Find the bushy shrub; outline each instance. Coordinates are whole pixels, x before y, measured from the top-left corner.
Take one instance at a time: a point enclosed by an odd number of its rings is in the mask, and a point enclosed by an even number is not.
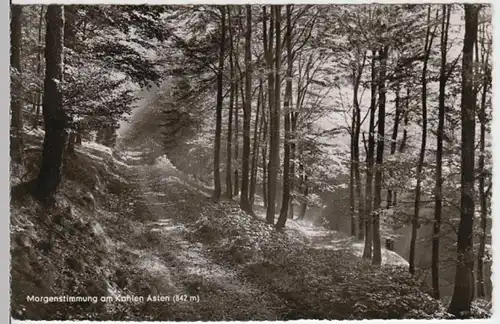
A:
[[[432,298],[420,289],[421,284],[410,275],[405,268],[381,267],[357,267],[347,268],[341,267],[338,269],[342,277],[350,277],[351,280],[346,280],[339,284],[339,290],[342,296],[342,300],[346,307],[353,307],[353,318],[385,318],[389,319],[406,318],[429,318],[441,308],[439,302]]]
[[[477,299],[475,300],[474,300],[471,306],[471,317],[474,318],[491,318],[493,314],[492,313],[492,303],[489,301],[482,299]]]

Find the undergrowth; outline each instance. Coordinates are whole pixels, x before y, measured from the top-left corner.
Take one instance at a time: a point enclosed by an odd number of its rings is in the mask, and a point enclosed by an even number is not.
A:
[[[63,182],[56,197],[57,205],[49,208],[41,206],[29,195],[12,196],[11,205],[11,307],[14,318],[36,320],[86,319],[109,320],[278,320],[301,319],[357,319],[450,318],[440,302],[431,298],[420,281],[411,276],[406,269],[390,266],[374,267],[349,251],[318,248],[311,239],[294,228],[278,232],[271,226],[246,214],[233,201],[213,202],[206,187],[178,171],[169,163],[143,165],[137,159],[127,165],[111,152],[86,147],[77,149],[76,156],[66,159]],[[64,296],[172,295],[174,293],[200,296],[200,303],[39,303],[27,301],[27,296]],[[40,150],[31,147],[24,163],[34,170],[26,176],[26,168],[18,167],[12,177],[13,184],[35,177]],[[483,318],[491,316],[491,305],[476,300],[473,307],[474,317]],[[161,225],[161,220],[168,220],[168,225]]]

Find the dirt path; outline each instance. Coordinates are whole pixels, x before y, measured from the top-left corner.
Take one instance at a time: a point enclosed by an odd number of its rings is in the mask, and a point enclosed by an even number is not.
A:
[[[295,307],[310,307],[301,302],[301,298],[280,290],[279,286],[269,287],[270,281],[265,278],[256,278],[248,270],[250,265],[246,262],[240,265],[220,260],[221,250],[214,242],[205,242],[196,230],[198,222],[206,217],[206,213],[224,213],[218,205],[210,200],[211,189],[179,171],[166,158],[159,158],[154,165],[134,163],[127,168],[125,177],[135,185],[136,189],[134,205],[137,222],[135,234],[125,244],[137,271],[147,275],[147,293],[172,296],[184,296],[185,301],[177,303],[172,302],[161,308],[155,308],[149,305],[148,312],[152,314],[151,320],[276,320],[287,318]],[[363,244],[344,234],[326,229],[306,222],[288,220],[287,225],[287,235],[306,242],[307,246],[316,250],[346,252],[361,257]],[[383,250],[383,263],[406,263],[398,254]],[[277,235],[272,228],[267,228],[263,220],[258,235]],[[237,222],[247,222],[244,218],[230,214],[221,214],[223,220],[232,218]],[[256,206],[257,218],[264,218],[263,209]],[[230,255],[230,249],[221,251],[223,255]],[[272,276],[278,275],[282,270],[276,269]],[[227,234],[227,238],[235,239],[234,235]],[[256,270],[260,272],[260,265],[255,264]],[[219,249],[216,254],[212,249]]]
[[[260,288],[242,278],[234,268],[214,262],[211,258],[209,247],[190,239],[191,233],[185,224],[194,222],[203,215],[203,208],[207,203],[209,192],[200,184],[179,172],[170,164],[161,161],[153,165],[137,165],[129,167],[127,173],[128,180],[137,183],[136,212],[142,214],[141,229],[126,243],[128,252],[133,255],[136,269],[147,273],[149,278],[155,278],[149,285],[150,293],[173,296],[174,295],[186,296],[184,303],[171,303],[168,310],[151,319],[172,320],[277,320],[279,315],[273,310],[275,306],[271,305],[261,298],[264,293]],[[148,239],[154,244],[147,244]]]

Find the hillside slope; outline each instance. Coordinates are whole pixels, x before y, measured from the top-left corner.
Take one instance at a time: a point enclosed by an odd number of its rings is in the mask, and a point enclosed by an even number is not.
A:
[[[384,266],[377,268],[368,264],[359,257],[361,243],[335,232],[292,221],[284,232],[277,232],[270,226],[243,213],[234,201],[212,202],[208,188],[176,169],[167,158],[162,157],[149,164],[141,152],[114,153],[110,149],[91,143],[85,143],[66,164],[64,181],[57,197],[58,206],[50,210],[45,209],[28,195],[13,195],[11,204],[12,314],[17,319],[182,320],[273,320],[296,319],[437,318],[446,317],[440,304],[422,291],[421,285],[408,274],[400,256],[384,251]],[[28,300],[27,296],[41,297],[92,296],[98,300],[86,302],[71,302],[59,300]],[[32,165],[36,165],[38,151],[31,152]]]

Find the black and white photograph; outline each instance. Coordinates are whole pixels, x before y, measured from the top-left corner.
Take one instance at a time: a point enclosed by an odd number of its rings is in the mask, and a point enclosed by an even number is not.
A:
[[[20,321],[247,321],[409,319],[445,320],[460,319],[490,319],[494,312],[492,227],[493,173],[493,96],[493,8],[489,3],[267,3],[127,4],[109,3],[81,4],[10,4],[10,81],[9,138],[10,242],[10,318]]]

